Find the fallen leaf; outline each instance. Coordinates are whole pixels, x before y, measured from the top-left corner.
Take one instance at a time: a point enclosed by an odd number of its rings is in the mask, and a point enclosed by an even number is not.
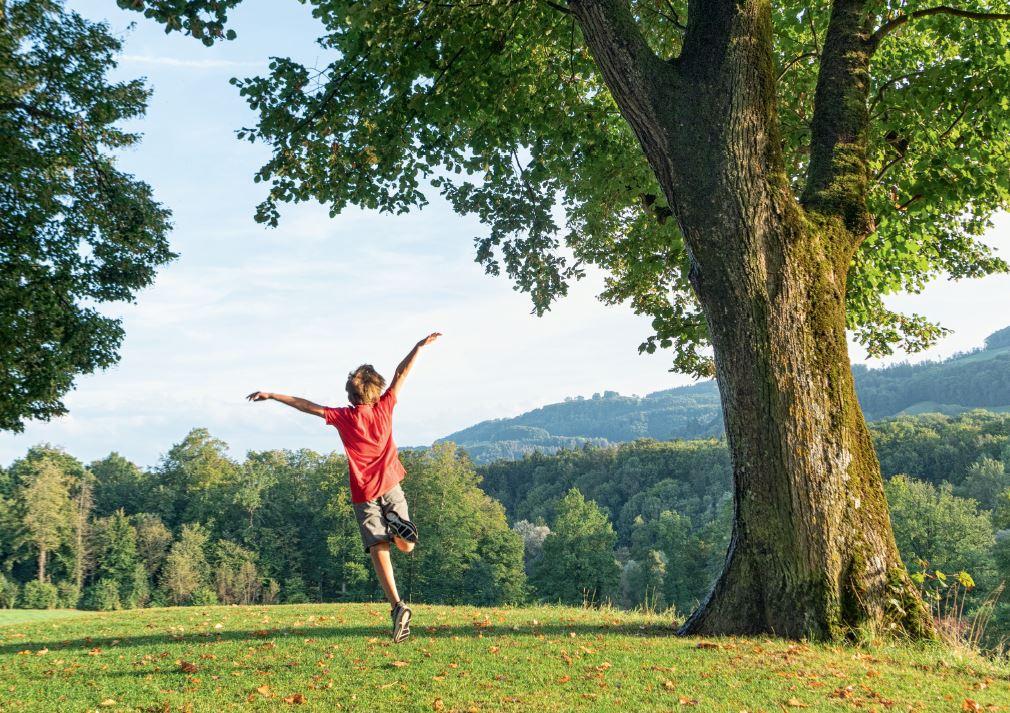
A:
[[[663,687],[667,690],[671,691],[675,689],[675,683],[671,680],[664,680],[663,685]]]
[[[701,649],[720,649],[719,645],[713,642],[704,641],[696,643],[696,648]]]
[[[306,703],[306,699],[304,695],[300,693],[296,693],[283,699],[284,703],[290,704],[299,705]]]
[[[272,697],[273,693],[269,685],[265,684],[256,688],[255,691],[264,697]]]
[[[391,666],[396,668],[405,667],[409,665],[409,663],[405,661],[394,661],[390,663]]]
[[[441,698],[437,698],[433,700],[432,707],[434,711],[440,711],[444,710],[444,703]]]
[[[979,713],[984,710],[983,706],[974,700],[972,699],[965,699],[962,705],[961,710],[967,713]]]
[[[184,673],[191,674],[198,672],[198,667],[194,664],[190,662],[186,661],[179,661],[179,670]]]
[[[810,706],[796,698],[789,698],[785,705],[790,707],[801,708],[805,708]]]
[[[571,677],[567,675],[561,677],[558,681],[559,684],[563,684],[568,683],[571,679]]]
[[[679,699],[679,704],[685,706],[694,706],[698,705],[698,700],[689,698],[690,697],[682,696]]]
[[[109,698],[102,701],[98,704],[102,707],[109,707],[117,705],[117,702],[113,699]]]

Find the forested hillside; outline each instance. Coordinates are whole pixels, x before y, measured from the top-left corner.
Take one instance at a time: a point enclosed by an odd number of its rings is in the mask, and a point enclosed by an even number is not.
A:
[[[624,605],[674,606],[681,611],[692,609],[707,592],[722,563],[728,543],[731,507],[730,464],[724,443],[717,440],[658,442],[644,440],[602,448],[592,448],[549,455],[535,453],[518,460],[497,462],[480,467],[485,491],[503,504],[514,529],[524,536],[530,577],[541,591],[557,591],[571,572],[557,572],[557,581],[536,578],[538,561],[548,561],[546,546],[573,507],[587,514],[582,499],[600,510],[593,516],[607,525],[597,527],[591,538],[611,538],[620,567],[611,583],[611,596]],[[895,532],[904,561],[913,572],[968,572],[974,584],[968,600],[970,610],[1010,576],[1010,417],[981,410],[953,417],[937,414],[901,417],[870,425],[887,483],[886,490]],[[1010,635],[1010,605],[999,606],[992,631]],[[564,600],[579,603],[572,595]]]
[[[476,463],[515,458],[534,451],[549,453],[584,445],[604,445],[648,438],[663,440],[720,437],[724,431],[716,382],[708,381],[641,396],[622,396],[613,390],[595,394],[591,398],[575,397],[510,418],[486,421],[444,437],[465,449]],[[979,407],[996,411],[1010,410],[1010,326],[990,335],[982,348],[941,361],[897,365],[874,370],[858,364],[853,369],[860,401],[868,419],[877,420],[901,414],[937,412],[953,415]]]

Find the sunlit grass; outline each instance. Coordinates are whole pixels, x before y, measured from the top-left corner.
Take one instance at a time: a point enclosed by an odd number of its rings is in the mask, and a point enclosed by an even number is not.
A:
[[[674,636],[668,622],[661,617],[618,612],[549,607],[514,609],[416,606],[412,640],[397,646],[389,641],[387,608],[379,604],[158,609],[77,616],[6,626],[0,629],[0,711],[73,711],[96,710],[172,711],[277,710],[297,705],[303,710],[421,711],[516,710],[556,711],[673,710],[697,704],[699,710],[766,711],[808,707],[817,710],[976,710],[1010,710],[1010,673],[1005,666],[932,647],[894,646],[869,647],[817,646],[772,639],[685,639]]]

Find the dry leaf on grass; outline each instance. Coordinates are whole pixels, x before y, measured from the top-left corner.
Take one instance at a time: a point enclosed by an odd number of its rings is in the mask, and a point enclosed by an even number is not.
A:
[[[306,703],[306,697],[301,693],[296,693],[283,698],[284,703],[290,704],[299,705]]]

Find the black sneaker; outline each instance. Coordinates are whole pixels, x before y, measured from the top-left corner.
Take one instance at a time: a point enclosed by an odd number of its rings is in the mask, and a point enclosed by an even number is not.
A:
[[[418,529],[412,522],[403,520],[394,512],[390,511],[386,517],[388,527],[392,534],[410,543],[418,543]]]
[[[392,636],[394,643],[399,643],[407,639],[410,634],[409,624],[412,616],[412,611],[408,605],[401,601],[395,606],[391,612],[392,624]]]

